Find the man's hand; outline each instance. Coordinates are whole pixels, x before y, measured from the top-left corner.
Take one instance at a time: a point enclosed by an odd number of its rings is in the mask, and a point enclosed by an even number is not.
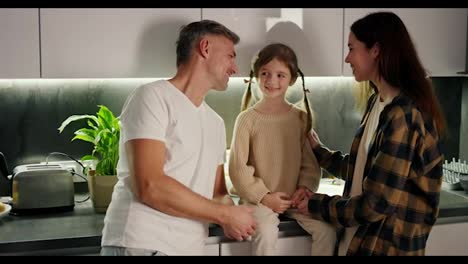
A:
[[[273,192],[275,193],[270,193],[265,195],[261,201],[261,203],[271,209],[275,212],[280,214],[290,208],[292,203],[288,194],[281,192]]]
[[[226,218],[227,220],[222,225],[224,233],[227,237],[241,241],[245,239],[249,239],[255,232],[256,224],[252,215],[254,209],[245,205],[241,205],[239,206],[233,206],[229,207],[229,212]]]

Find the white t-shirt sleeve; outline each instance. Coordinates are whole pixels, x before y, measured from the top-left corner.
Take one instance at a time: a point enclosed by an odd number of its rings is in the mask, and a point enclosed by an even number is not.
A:
[[[125,130],[125,135],[124,142],[133,139],[142,138],[159,140],[165,143],[165,134],[169,119],[168,111],[166,102],[161,97],[161,93],[157,92],[158,87],[150,86],[142,86],[137,89],[132,97],[129,99],[124,108],[121,115],[121,125]]]

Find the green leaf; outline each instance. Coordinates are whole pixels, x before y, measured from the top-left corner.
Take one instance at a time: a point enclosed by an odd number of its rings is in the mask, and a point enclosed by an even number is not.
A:
[[[88,126],[95,130],[98,130],[98,127],[95,125],[89,120],[87,122]]]
[[[94,142],[94,138],[88,136],[88,135],[83,134],[79,134],[74,137],[73,137],[71,141],[78,140],[76,139],[81,140],[92,143]]]
[[[95,138],[97,134],[96,130],[87,128],[82,128],[74,132],[75,135],[85,135],[89,136],[89,137],[94,139]]]
[[[81,160],[85,161],[86,160],[98,160],[97,157],[90,155],[86,155],[82,157]]]
[[[60,134],[61,132],[62,134],[63,129],[71,123],[80,120],[85,119],[89,119],[93,120],[97,124],[99,124],[98,118],[96,116],[88,115],[73,115],[69,117],[64,121],[63,121],[60,127],[58,129]]]

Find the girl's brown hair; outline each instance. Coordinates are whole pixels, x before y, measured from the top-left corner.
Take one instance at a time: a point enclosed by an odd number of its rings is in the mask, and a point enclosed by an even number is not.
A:
[[[409,34],[402,20],[395,14],[391,12],[376,12],[368,15],[354,22],[351,27],[351,32],[355,35],[357,39],[365,44],[368,49],[372,48],[375,44],[379,44],[380,52],[378,65],[379,75],[392,86],[400,88],[402,93],[406,95],[412,99],[425,118],[434,120],[439,134],[443,135],[446,128],[445,120],[438,101],[434,93],[430,79],[426,77],[426,73],[418,57],[416,50]],[[372,88],[376,89],[375,83],[369,82]]]
[[[252,96],[252,92],[251,85],[253,77],[258,78],[259,74],[260,68],[268,63],[274,59],[276,59],[286,64],[290,71],[291,75],[291,80],[289,85],[293,85],[297,79],[299,75],[301,76],[303,91],[304,94],[303,99],[304,106],[307,113],[306,132],[310,131],[313,125],[313,118],[312,113],[309,102],[307,96],[307,92],[310,92],[305,87],[304,75],[298,66],[298,62],[297,57],[294,51],[288,46],[284,44],[280,43],[274,43],[266,46],[259,52],[258,56],[255,60],[253,64],[253,69],[250,70],[248,85],[243,97],[241,105],[241,111],[246,110],[250,105]]]

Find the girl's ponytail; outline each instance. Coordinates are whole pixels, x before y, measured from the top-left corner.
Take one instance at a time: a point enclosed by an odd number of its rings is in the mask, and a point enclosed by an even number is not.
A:
[[[303,91],[304,95],[303,102],[306,109],[307,114],[306,127],[306,133],[310,133],[308,132],[312,129],[313,123],[313,117],[309,102],[307,97],[307,93],[311,92],[309,90],[305,88],[305,84],[304,75],[300,69],[298,69],[298,72],[301,78],[302,82]]]

